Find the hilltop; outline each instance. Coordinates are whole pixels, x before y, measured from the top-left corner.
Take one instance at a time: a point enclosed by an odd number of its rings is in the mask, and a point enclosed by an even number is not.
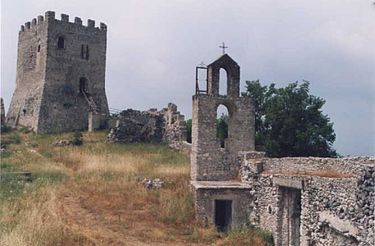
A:
[[[236,230],[228,234],[219,234],[212,228],[206,228],[197,224],[194,218],[194,207],[190,185],[190,171],[189,158],[160,144],[117,144],[105,142],[107,132],[83,133],[83,145],[55,146],[62,140],[75,139],[72,133],[48,135],[38,135],[31,133],[13,131],[2,135],[2,143],[6,145],[6,150],[2,152],[1,164],[2,178],[0,190],[0,245],[9,245],[157,245],[265,245],[264,240],[269,236],[255,229]],[[24,182],[5,174],[5,172],[28,171],[32,173],[33,182]],[[144,179],[154,180],[159,178],[163,183],[162,188],[145,188]]]

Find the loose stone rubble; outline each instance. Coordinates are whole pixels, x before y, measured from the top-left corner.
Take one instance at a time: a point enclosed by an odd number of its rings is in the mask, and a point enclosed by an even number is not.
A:
[[[61,147],[66,146],[73,145],[72,141],[68,140],[56,140],[58,141],[54,141],[52,144],[52,146]]]
[[[170,148],[185,151],[185,150],[189,151],[190,144],[186,142],[186,136],[187,132],[184,117],[177,111],[177,107],[174,103],[169,103],[167,108],[162,109],[161,111],[157,111],[157,109],[152,109],[145,111],[141,111],[130,109],[122,111],[118,116],[116,126],[110,130],[107,139],[112,142],[133,143],[139,142],[158,143],[166,143]]]
[[[142,184],[146,187],[144,188],[151,189],[158,189],[162,188],[163,184],[164,186],[164,181],[161,180],[157,178],[158,179],[144,179],[142,182]]]

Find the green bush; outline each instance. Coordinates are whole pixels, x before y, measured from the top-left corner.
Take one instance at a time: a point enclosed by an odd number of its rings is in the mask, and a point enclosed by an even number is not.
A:
[[[82,145],[83,143],[83,136],[81,132],[77,131],[75,133],[74,131],[73,137],[71,141],[73,145]]]

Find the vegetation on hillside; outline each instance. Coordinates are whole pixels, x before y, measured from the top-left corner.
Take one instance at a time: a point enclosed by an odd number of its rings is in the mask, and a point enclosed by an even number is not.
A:
[[[105,142],[106,132],[84,133],[82,139],[79,133],[70,133],[58,135],[37,135],[30,133],[12,131],[1,135],[2,140],[7,142],[6,151],[1,153],[1,164],[2,178],[0,182],[0,245],[91,245],[95,244],[106,245],[227,245],[266,245],[270,234],[251,228],[245,228],[226,234],[217,233],[213,228],[205,228],[195,222],[192,195],[190,190],[189,159],[185,156],[170,150],[165,145],[137,144],[114,144]],[[5,178],[4,173],[14,171],[32,171],[33,183],[25,183],[15,179]],[[159,178],[166,183],[161,189],[146,189],[142,183],[145,178],[152,179]],[[53,146],[53,142],[63,139],[79,139],[83,141],[83,145],[72,145],[61,147]]]

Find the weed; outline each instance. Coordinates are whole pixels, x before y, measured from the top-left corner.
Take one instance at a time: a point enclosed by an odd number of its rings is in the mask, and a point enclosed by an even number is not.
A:
[[[83,144],[83,138],[82,140],[83,136],[82,133],[78,131],[75,131],[77,132],[73,132],[75,133],[73,134],[71,142],[73,145],[77,145],[78,146]]]

